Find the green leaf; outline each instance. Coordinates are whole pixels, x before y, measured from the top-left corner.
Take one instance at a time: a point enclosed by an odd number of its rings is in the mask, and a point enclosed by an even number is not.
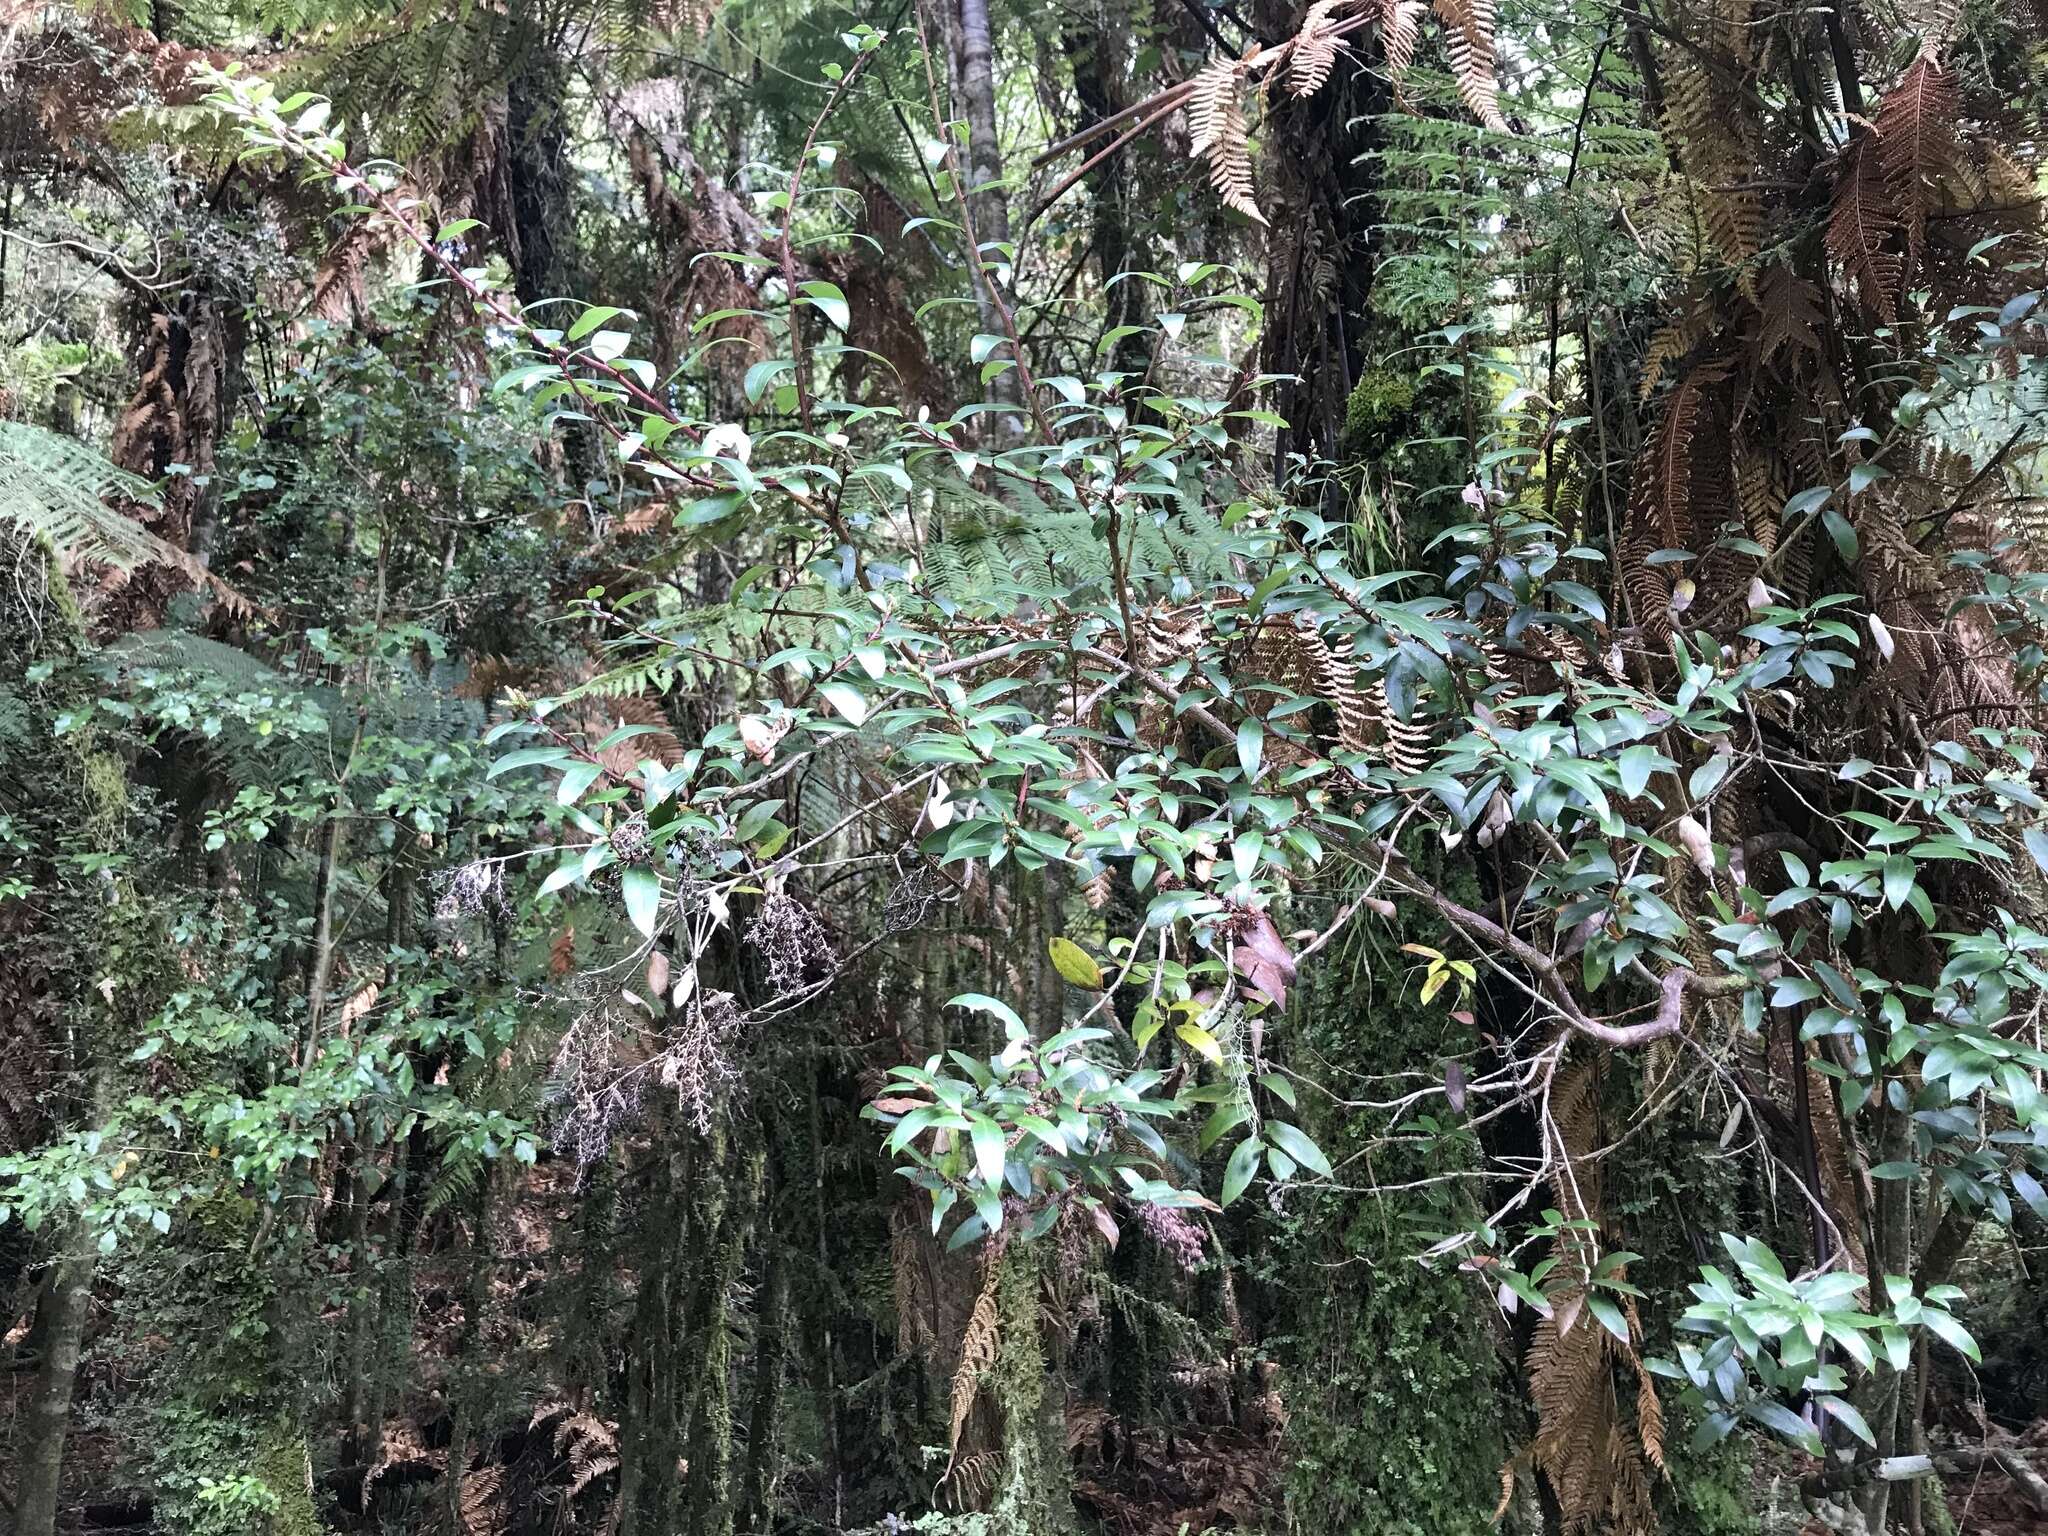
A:
[[[1792,1443],[1808,1450],[1810,1454],[1820,1455],[1821,1447],[1818,1436],[1804,1420],[1780,1403],[1769,1399],[1760,1399],[1747,1405],[1746,1411],[1753,1417]]]
[[[1883,888],[1885,901],[1895,911],[1902,907],[1914,886],[1917,876],[1917,866],[1911,858],[1901,853],[1887,856],[1883,865]]]
[[[1922,1322],[1939,1337],[1972,1361],[1981,1363],[1981,1353],[1976,1343],[1967,1330],[1948,1313],[1930,1308],[1922,1312]]]
[[[828,281],[814,280],[799,283],[800,291],[835,325],[842,331],[850,330],[850,308],[842,289],[837,285]]]
[[[613,318],[630,312],[620,307],[607,305],[592,305],[584,310],[564,335],[564,342],[571,343],[581,340]]]
[[[1221,1203],[1226,1207],[1234,1202],[1248,1186],[1257,1169],[1262,1144],[1255,1136],[1239,1144],[1232,1154],[1226,1167],[1220,1194]]]
[[[1004,1024],[1007,1031],[1015,1038],[1023,1038],[1029,1033],[1021,1018],[1010,1005],[985,994],[965,992],[948,1000],[946,1007],[960,1007],[991,1014]]]
[[[1624,1344],[1630,1341],[1629,1327],[1625,1315],[1615,1302],[1597,1293],[1590,1293],[1585,1297],[1588,1309],[1607,1331]]]
[[[858,727],[865,721],[868,711],[867,703],[858,690],[843,682],[828,682],[820,685],[819,692],[835,711],[851,725]]]
[[[750,402],[758,403],[771,382],[782,372],[794,370],[794,361],[789,359],[765,359],[750,366],[744,377],[743,383],[744,393]]]
[[[1259,719],[1249,716],[1239,724],[1236,734],[1236,744],[1238,759],[1247,781],[1257,780],[1263,755],[1264,727]]]
[[[1801,491],[1788,500],[1783,510],[1782,517],[1787,520],[1814,511],[1828,503],[1834,493],[1831,486],[1818,486]]]
[[[1296,1127],[1286,1122],[1268,1121],[1265,1128],[1267,1138],[1296,1161],[1324,1178],[1332,1177],[1332,1166],[1316,1143]]]
[[[1874,1448],[1876,1444],[1875,1437],[1861,1413],[1853,1406],[1842,1398],[1832,1395],[1822,1395],[1815,1400],[1822,1408],[1851,1431],[1857,1438]]]
[[[2024,1169],[2014,1169],[2008,1177],[2013,1190],[2043,1222],[2048,1222],[2048,1196],[2039,1180]]]
[[[992,1233],[1000,1229],[1004,1218],[1003,1205],[999,1188],[985,1187],[974,1191],[972,1198],[976,1211],[988,1232]]]
[[[1204,1124],[1198,1136],[1198,1151],[1207,1152],[1219,1140],[1249,1118],[1249,1111],[1242,1103],[1229,1103],[1221,1106],[1215,1110]]]
[[[1048,941],[1048,950],[1053,965],[1058,974],[1071,985],[1094,991],[1101,991],[1104,985],[1104,975],[1098,963],[1078,945],[1063,936],[1055,936]]]
[[[1716,752],[1708,757],[1691,775],[1688,786],[1689,795],[1696,802],[1708,796],[1726,776],[1733,762],[1732,755]]]
[[[564,806],[573,805],[590,786],[603,774],[604,770],[600,764],[578,761],[568,765],[557,788],[556,795],[557,803]]]
[[[1259,1078],[1260,1084],[1291,1107],[1295,1107],[1297,1103],[1296,1092],[1293,1084],[1286,1078],[1276,1073],[1265,1073]]]
[[[527,766],[558,766],[570,760],[570,753],[564,748],[551,746],[519,749],[494,761],[486,773],[486,779],[494,779],[503,773]]]
[[[1833,540],[1843,561],[1853,563],[1858,558],[1858,540],[1854,529],[1843,515],[1831,508],[1822,514],[1822,522]]]
[[[985,1115],[971,1112],[969,1133],[975,1157],[977,1171],[984,1183],[992,1187],[998,1186],[1002,1183],[1006,1151],[1006,1137],[999,1124]]]
[[[1651,777],[1661,761],[1661,755],[1652,745],[1640,744],[1628,748],[1619,755],[1617,765],[1623,797],[1634,800],[1643,794]]]
[[[621,877],[623,899],[629,919],[642,936],[653,938],[661,897],[660,877],[654,870],[643,867],[627,867]]]

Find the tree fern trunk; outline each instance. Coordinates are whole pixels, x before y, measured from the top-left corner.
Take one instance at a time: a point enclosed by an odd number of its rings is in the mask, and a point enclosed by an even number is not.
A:
[[[732,1401],[731,1321],[729,1305],[753,1231],[760,1200],[762,1154],[758,1147],[740,1155],[736,1185],[727,1199],[704,1273],[689,1350],[694,1388],[688,1447],[688,1517],[683,1528],[691,1536],[730,1536],[734,1521],[731,1475],[734,1417]]]

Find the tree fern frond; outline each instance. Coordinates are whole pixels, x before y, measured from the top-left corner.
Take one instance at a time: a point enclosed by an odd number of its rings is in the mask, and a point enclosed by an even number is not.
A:
[[[236,611],[251,612],[247,599],[213,576],[196,558],[106,503],[107,496],[150,507],[157,499],[152,485],[120,469],[77,439],[18,422],[0,421],[0,517],[33,537],[45,537],[65,559],[104,566],[124,574],[150,564],[168,565],[212,591]]]
[[[1421,0],[1391,0],[1381,23],[1381,41],[1386,60],[1387,70],[1397,105],[1406,111],[1408,106],[1404,96],[1404,78],[1412,63],[1424,6]]]
[[[1293,95],[1299,98],[1312,96],[1327,82],[1343,44],[1342,39],[1334,35],[1333,13],[1347,0],[1315,0],[1304,19],[1289,66],[1289,86]]]
[[[1878,150],[1886,183],[1901,213],[1906,236],[1906,268],[1916,265],[1924,243],[1927,214],[1937,205],[1939,182],[1953,174],[1961,158],[1955,130],[1961,99],[1955,73],[1944,67],[1930,48],[1923,48],[1896,88],[1885,95],[1877,116]]]
[[[1241,61],[1225,60],[1207,67],[1198,78],[1188,108],[1192,152],[1203,156],[1208,164],[1212,186],[1226,205],[1262,226],[1267,222],[1256,206],[1249,148],[1249,131],[1240,100],[1239,83],[1245,67]]]
[[[1894,194],[1884,169],[1877,134],[1864,133],[1848,148],[1839,178],[1826,235],[1827,249],[1856,287],[1864,303],[1873,307],[1888,324],[1896,319],[1897,296],[1905,273],[1902,258],[1891,245],[1892,237],[1901,231],[1901,223],[1894,209]]]
[[[1494,38],[1496,14],[1494,0],[1435,0],[1435,10],[1445,25],[1449,55],[1461,99],[1486,128],[1498,132],[1508,132],[1508,126],[1499,109]]]

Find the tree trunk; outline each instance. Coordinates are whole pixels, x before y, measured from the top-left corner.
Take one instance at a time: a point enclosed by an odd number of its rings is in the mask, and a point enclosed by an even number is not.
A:
[[[58,1257],[54,1260],[39,1297],[35,1327],[42,1354],[26,1416],[15,1527],[16,1536],[55,1536],[63,1461],[95,1265],[81,1224],[73,1226]]]
[[[1011,265],[1009,209],[1003,184],[1004,166],[996,119],[993,42],[988,0],[959,0],[956,82],[969,130],[966,197],[971,216],[971,238],[977,247],[970,259],[982,332],[1002,336],[1006,329],[997,292],[998,275],[987,267]],[[1010,367],[988,382],[987,393],[990,400],[1013,404],[1022,401],[1017,368]],[[1013,417],[1004,418],[1011,428],[1018,425]]]
[[[748,1428],[746,1461],[739,1507],[739,1529],[751,1536],[771,1530],[774,1508],[774,1491],[780,1469],[778,1442],[785,1375],[786,1327],[789,1285],[787,1267],[779,1245],[770,1234],[764,1241],[766,1251],[761,1289],[762,1302],[755,1345],[754,1384]]]
[[[474,1198],[473,1229],[457,1372],[453,1390],[451,1439],[448,1447],[444,1510],[448,1531],[459,1534],[468,1528],[461,1511],[465,1480],[479,1416],[482,1383],[486,1380],[483,1321],[495,1272],[495,1245],[491,1232],[493,1197],[498,1167],[494,1162],[483,1170]]]

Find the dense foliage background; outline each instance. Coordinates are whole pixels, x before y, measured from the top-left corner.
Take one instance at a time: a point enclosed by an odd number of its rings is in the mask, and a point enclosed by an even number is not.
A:
[[[2048,305],[2042,0],[1793,5],[1766,0],[1251,0],[678,0],[31,4],[0,5],[0,1186],[0,1503],[17,1532],[900,1533],[2016,1532],[2048,1527],[2048,970]]]

